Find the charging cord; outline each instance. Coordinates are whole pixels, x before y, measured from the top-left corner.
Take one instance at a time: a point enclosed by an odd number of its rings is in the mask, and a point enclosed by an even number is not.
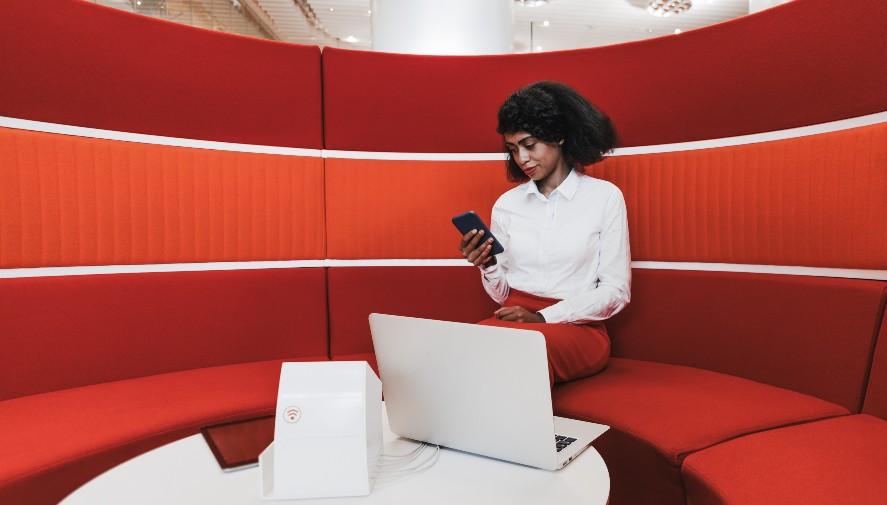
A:
[[[395,455],[382,454],[376,468],[375,477],[376,486],[390,484],[425,471],[435,465],[439,458],[440,452],[440,446],[426,443],[422,443],[408,453]]]

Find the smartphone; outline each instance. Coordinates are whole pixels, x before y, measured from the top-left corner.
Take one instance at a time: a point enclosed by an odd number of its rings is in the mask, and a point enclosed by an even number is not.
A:
[[[484,231],[482,238],[486,240],[491,237],[494,239],[490,255],[496,255],[504,252],[504,248],[499,241],[495,238],[481,218],[473,211],[469,211],[453,217],[452,222],[463,235],[474,229]]]

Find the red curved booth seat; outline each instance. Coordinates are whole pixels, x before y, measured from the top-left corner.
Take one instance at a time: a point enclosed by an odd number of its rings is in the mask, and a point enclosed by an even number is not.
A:
[[[56,503],[85,482],[120,463],[159,446],[199,432],[205,426],[274,414],[281,360],[266,361],[196,369],[80,387],[45,393],[0,402],[0,416],[3,420],[3,432],[0,437],[0,502],[19,505]],[[322,360],[323,356],[287,360]]]
[[[553,399],[556,415],[608,424],[612,428],[593,444],[607,462],[611,478],[611,499],[613,503],[682,504],[685,499],[680,471],[684,457],[707,447],[748,434],[794,424],[847,414],[847,409],[814,397],[738,377],[694,368],[621,358],[612,358],[605,371],[593,380],[576,381],[555,389]]]
[[[0,357],[0,503],[31,504],[54,503],[97,474],[144,451],[194,433],[204,426],[273,413],[281,360],[326,361],[328,344],[325,270],[320,268],[185,272],[4,279],[0,284],[0,330],[6,350]]]
[[[610,468],[612,504],[682,504],[686,498],[681,470],[684,459],[690,454],[745,435],[859,412],[868,385],[868,372],[887,293],[887,283],[879,281],[745,273],[633,269],[633,303],[608,323],[615,357],[601,374],[555,387],[553,395],[555,414],[608,424],[613,428],[594,443]],[[329,276],[331,353],[334,359],[371,359],[372,343],[366,322],[369,312],[380,312],[465,321],[488,317],[493,308],[484,298],[477,272],[469,267],[366,267],[331,269]]]
[[[887,368],[887,313],[885,313],[881,326],[862,414],[764,432],[736,439],[688,456],[682,469],[689,505],[748,505],[764,503],[776,503],[788,505],[829,505],[839,503],[869,504],[882,503],[887,495],[887,482],[883,477],[887,462],[887,412],[883,408],[887,403],[887,388],[883,373]]]
[[[611,115],[626,147],[763,133],[887,111],[887,38],[883,37],[884,1],[860,0],[836,8],[830,0],[797,0],[761,13],[688,33],[615,46],[553,53],[488,57],[424,57],[305,47],[221,34],[132,15],[78,0],[48,0],[41,9],[21,0],[7,3],[0,21],[0,61],[14,72],[0,72],[0,116],[58,123],[66,135],[0,127],[0,264],[3,268],[234,261],[241,270],[0,279],[0,339],[0,387],[0,503],[48,504],[120,461],[209,425],[270,414],[281,360],[374,359],[366,315],[381,312],[463,321],[483,320],[494,309],[473,268],[415,266],[252,269],[251,260],[457,258],[448,216],[472,207],[483,215],[506,187],[494,112],[507,93],[534,80],[557,79],[574,85]],[[614,428],[595,443],[610,467],[613,505],[658,504],[835,503],[849,497],[863,505],[881,504],[887,491],[875,480],[882,469],[887,411],[887,330],[884,280],[635,268],[632,305],[609,322],[614,358],[599,376],[561,385],[553,392],[557,413],[610,424]],[[588,172],[615,182],[627,197],[634,259],[861,269],[865,275],[887,268],[887,123],[875,121],[855,128],[770,142],[611,157]],[[70,125],[177,138],[126,141],[76,137]],[[358,152],[321,157],[320,149],[406,152],[383,160]],[[256,145],[194,145],[193,139]],[[445,153],[488,153],[454,161]]]

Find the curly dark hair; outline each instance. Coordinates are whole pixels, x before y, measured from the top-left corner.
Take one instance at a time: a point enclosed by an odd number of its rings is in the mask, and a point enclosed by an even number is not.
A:
[[[583,174],[584,167],[599,161],[617,145],[617,136],[609,118],[569,86],[555,81],[539,81],[517,91],[507,98],[499,110],[497,132],[502,135],[507,133],[526,132],[545,142],[559,142],[563,139],[562,152],[568,165]],[[508,179],[517,183],[529,180],[509,154],[506,162]]]

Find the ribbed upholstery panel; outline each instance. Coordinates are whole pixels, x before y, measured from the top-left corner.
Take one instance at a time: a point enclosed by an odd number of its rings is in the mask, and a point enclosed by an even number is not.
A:
[[[791,139],[736,146],[656,154],[616,156],[589,168],[590,175],[615,182],[625,193],[629,215],[633,260],[793,265],[840,268],[887,269],[887,153],[887,122],[877,125]],[[448,218],[471,208],[488,221],[489,212],[498,195],[509,188],[501,161],[421,161],[326,159],[328,253],[330,258],[457,258],[455,235]]]
[[[316,158],[206,150],[84,138],[11,129],[0,129],[0,268],[70,265],[155,263],[322,258],[324,254],[322,159]]]
[[[686,261],[880,269],[887,268],[887,170],[887,122],[872,126],[792,139],[721,148],[645,155],[611,157],[588,170],[591,175],[615,182],[626,194],[633,260]]]
[[[473,209],[488,223],[492,206],[498,196],[512,186],[505,179],[504,161],[425,161],[330,159],[325,160],[328,234],[327,249],[329,258],[459,258],[458,247],[459,234],[450,221],[451,216]]]

